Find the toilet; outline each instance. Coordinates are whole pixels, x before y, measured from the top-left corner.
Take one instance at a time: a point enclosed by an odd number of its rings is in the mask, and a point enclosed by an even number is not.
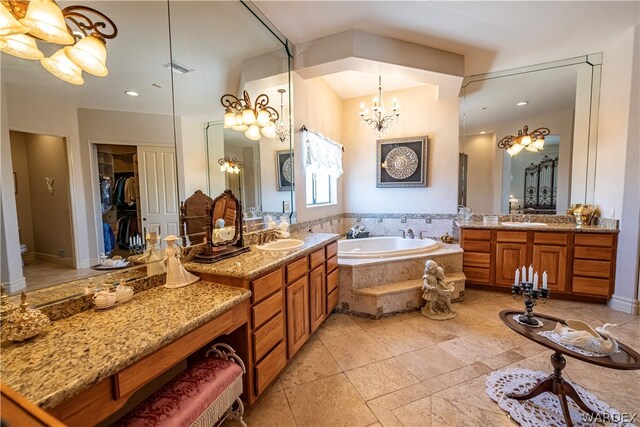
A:
[[[22,266],[24,266],[25,265],[23,255],[27,252],[28,248],[26,244],[21,243],[20,246],[20,250],[22,261]]]

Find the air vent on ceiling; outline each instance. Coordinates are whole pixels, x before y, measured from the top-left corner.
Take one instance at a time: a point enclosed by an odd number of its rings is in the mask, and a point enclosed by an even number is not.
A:
[[[171,70],[175,73],[179,75],[185,74],[193,71],[195,70],[177,61],[174,60],[169,63],[165,64],[164,63],[164,67]]]

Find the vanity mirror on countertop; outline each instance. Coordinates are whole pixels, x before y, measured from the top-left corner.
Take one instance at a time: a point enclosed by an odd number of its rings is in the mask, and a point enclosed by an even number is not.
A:
[[[468,206],[475,212],[484,214],[511,213],[564,215],[572,203],[594,203],[597,121],[600,86],[601,53],[580,57],[465,78],[461,92],[461,139],[459,205]],[[498,141],[509,135],[517,136],[526,125],[530,133],[538,128],[548,128],[551,134],[546,136],[543,148],[537,152],[523,150],[511,157],[505,149],[498,148]]]

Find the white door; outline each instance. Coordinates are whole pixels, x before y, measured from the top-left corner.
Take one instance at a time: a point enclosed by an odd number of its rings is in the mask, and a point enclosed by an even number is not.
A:
[[[138,146],[137,150],[138,156],[138,165],[140,192],[140,205],[143,230],[147,233],[155,231],[162,237],[172,234],[178,236],[179,214],[178,216],[179,204],[177,190],[176,167],[175,151],[173,147]]]

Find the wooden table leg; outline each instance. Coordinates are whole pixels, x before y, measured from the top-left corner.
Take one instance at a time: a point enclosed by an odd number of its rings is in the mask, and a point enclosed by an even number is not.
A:
[[[598,414],[588,407],[580,397],[572,385],[564,381],[561,373],[566,365],[566,361],[563,355],[556,352],[551,357],[551,362],[554,369],[554,373],[548,377],[542,380],[533,388],[529,392],[522,394],[509,393],[505,397],[519,401],[531,399],[545,392],[549,392],[555,394],[558,398],[562,407],[564,419],[568,427],[573,427],[566,397],[570,397],[583,411],[593,416],[598,416]]]

